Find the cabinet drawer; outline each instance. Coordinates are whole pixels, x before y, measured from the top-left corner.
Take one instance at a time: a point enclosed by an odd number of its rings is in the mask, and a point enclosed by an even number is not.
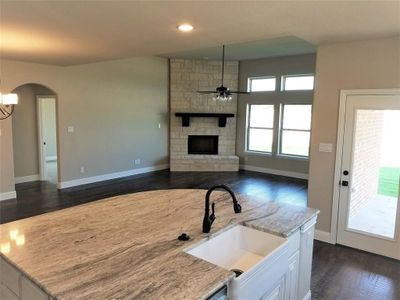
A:
[[[33,283],[27,278],[23,276],[21,282],[21,299],[24,300],[48,300],[49,298],[47,294],[38,287],[38,286]]]
[[[4,285],[15,294],[20,297],[20,283],[21,273],[15,268],[7,262],[1,257],[0,258],[0,280],[3,285]]]

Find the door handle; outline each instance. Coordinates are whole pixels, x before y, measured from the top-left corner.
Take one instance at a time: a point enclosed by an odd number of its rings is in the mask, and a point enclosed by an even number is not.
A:
[[[343,186],[347,186],[346,187],[350,184],[349,183],[348,181],[341,181],[341,185]]]

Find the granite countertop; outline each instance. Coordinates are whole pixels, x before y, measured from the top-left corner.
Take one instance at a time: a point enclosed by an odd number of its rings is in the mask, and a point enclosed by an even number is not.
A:
[[[11,243],[11,248],[2,247],[1,255],[29,277],[50,295],[58,299],[177,299],[194,299],[205,298],[213,291],[234,277],[233,273],[185,253],[183,249],[210,236],[202,233],[202,222],[204,211],[205,190],[183,189],[144,192],[113,197],[45,214],[0,225],[0,244]],[[227,193],[217,191],[212,194],[211,200],[216,202],[216,218],[210,234],[214,234],[227,226],[239,223],[264,231],[286,237],[317,214],[317,210],[291,205],[279,204],[255,197],[238,195],[238,200],[242,207],[242,214],[233,214],[232,201]],[[178,241],[177,237],[184,232],[191,236],[191,240],[187,242]]]

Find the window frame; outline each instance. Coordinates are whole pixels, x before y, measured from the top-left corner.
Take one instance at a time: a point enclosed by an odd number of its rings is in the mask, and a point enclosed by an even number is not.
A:
[[[310,91],[314,91],[315,87],[315,73],[309,73],[307,74],[296,74],[282,75],[280,79],[281,80],[280,87],[280,91],[283,92],[299,92]],[[313,76],[314,79],[313,84],[313,88],[311,89],[304,89],[290,90],[286,90],[285,86],[286,80],[286,78],[295,77],[307,77],[309,76]]]
[[[277,155],[279,157],[291,158],[301,160],[309,160],[310,152],[311,136],[312,114],[313,105],[309,103],[280,103],[279,120],[278,144]],[[311,107],[311,111],[310,128],[309,130],[301,129],[284,129],[283,127],[284,115],[284,106],[287,105],[310,105]],[[282,142],[283,138],[282,138],[284,130],[288,131],[303,132],[308,132],[310,133],[310,137],[308,145],[308,154],[307,156],[301,155],[282,153]]]
[[[251,103],[247,103],[246,116],[246,125],[245,146],[245,152],[247,153],[251,153],[263,155],[272,156],[274,151],[274,133],[275,129],[274,125],[275,121],[275,105],[273,104]],[[268,105],[273,107],[273,118],[272,127],[251,127],[250,124],[251,106],[256,106],[259,105]],[[250,133],[250,129],[261,129],[272,130],[272,132],[271,151],[265,151],[251,150],[249,149]]]
[[[277,87],[278,81],[278,77],[273,75],[269,76],[260,76],[248,77],[247,82],[247,92],[256,93],[262,93],[275,92],[278,90]],[[274,90],[254,91],[252,91],[251,88],[252,84],[250,83],[255,79],[275,79]]]

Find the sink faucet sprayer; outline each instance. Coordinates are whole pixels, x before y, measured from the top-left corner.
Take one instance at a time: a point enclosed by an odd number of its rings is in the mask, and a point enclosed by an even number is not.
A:
[[[203,233],[209,233],[211,229],[211,226],[215,219],[215,204],[213,201],[212,206],[212,212],[210,216],[209,213],[209,208],[210,196],[213,191],[217,189],[222,189],[226,191],[231,195],[233,202],[233,208],[235,213],[240,213],[241,211],[241,207],[236,198],[234,193],[228,186],[224,185],[215,185],[208,190],[206,194],[205,203],[205,212],[203,220]]]

